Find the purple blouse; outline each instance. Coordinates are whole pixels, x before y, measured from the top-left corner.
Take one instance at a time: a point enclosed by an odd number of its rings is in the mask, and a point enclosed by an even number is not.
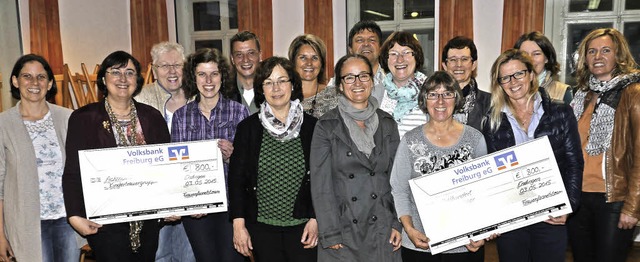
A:
[[[211,111],[209,120],[201,113],[197,102],[193,101],[188,103],[174,112],[171,131],[171,142],[181,142],[214,139],[225,139],[233,142],[238,124],[249,115],[247,108],[243,105],[239,103],[225,98],[221,96],[217,104]],[[228,171],[228,164],[224,162],[225,177]]]

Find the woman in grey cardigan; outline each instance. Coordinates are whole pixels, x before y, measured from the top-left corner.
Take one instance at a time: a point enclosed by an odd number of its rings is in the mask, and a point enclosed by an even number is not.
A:
[[[404,262],[419,261],[484,261],[484,240],[472,242],[465,246],[452,249],[436,255],[432,255],[429,250],[429,239],[425,232],[414,200],[409,185],[409,180],[423,175],[427,175],[486,154],[487,150],[483,134],[470,126],[462,124],[453,118],[453,113],[459,110],[464,104],[462,92],[454,77],[445,71],[438,71],[426,80],[419,93],[419,108],[430,116],[428,122],[407,132],[400,142],[391,174],[391,184],[397,212],[404,229],[402,245],[402,257]]]
[[[397,126],[390,114],[378,109],[378,101],[370,96],[373,85],[371,63],[362,55],[347,55],[338,61],[335,68],[336,76],[339,86],[338,106],[324,115],[317,122],[311,146],[311,190],[319,231],[319,241],[321,246],[318,250],[318,261],[401,261],[400,252],[401,226],[397,219],[389,182],[389,176],[399,139]]]
[[[67,222],[62,192],[62,177],[65,159],[65,142],[68,120],[72,110],[50,104],[45,100],[55,96],[56,88],[53,72],[45,59],[39,56],[30,54],[19,58],[12,71],[10,80],[12,97],[20,100],[17,105],[0,114],[0,180],[0,261],[66,261],[78,261],[80,251],[75,232]]]

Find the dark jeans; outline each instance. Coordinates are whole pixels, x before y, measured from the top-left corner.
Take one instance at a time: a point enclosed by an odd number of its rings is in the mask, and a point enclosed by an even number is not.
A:
[[[402,246],[401,253],[403,262],[484,262],[484,247],[481,247],[478,251],[474,252],[454,253],[448,254],[442,253],[434,255],[430,253],[426,252],[421,252],[406,248]]]
[[[633,242],[633,237],[634,229],[622,230],[617,227],[623,202],[606,203],[605,197],[604,193],[596,193],[582,192],[580,206],[577,211],[573,215],[569,217],[568,224],[570,242],[574,259],[575,262],[594,261],[622,262],[626,261],[628,253]]]
[[[212,262],[216,261],[225,262],[240,262],[244,261],[244,257],[236,251],[233,245],[233,228],[226,211],[221,213],[212,213],[198,219],[187,217],[182,218],[185,231],[191,245],[196,261],[201,262]]]
[[[253,249],[253,254],[256,262],[267,262],[272,261],[287,262],[296,262],[300,261],[309,262],[317,261],[317,248],[308,249],[304,249],[301,242],[302,236],[306,223],[297,226],[285,227],[273,226],[260,223],[246,225],[251,238]]]
[[[77,261],[80,254],[80,248],[77,241],[75,231],[67,222],[66,216],[61,218],[50,220],[41,220],[41,235],[43,262],[68,261]]]
[[[88,242],[94,253],[97,261],[104,262],[123,262],[132,261],[130,262],[154,261],[158,244],[159,226],[158,219],[144,221],[143,227],[140,234],[141,245],[137,253],[133,253],[131,249],[129,235],[129,222],[104,225],[100,228],[96,234],[87,236]]]
[[[523,261],[542,262],[565,261],[565,255],[567,244],[567,230],[565,225],[551,225],[544,222],[540,222],[529,226],[505,233],[497,238],[498,255],[501,262],[519,262]]]

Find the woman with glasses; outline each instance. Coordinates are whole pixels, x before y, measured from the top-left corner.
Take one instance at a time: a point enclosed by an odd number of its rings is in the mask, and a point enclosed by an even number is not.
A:
[[[326,78],[325,74],[326,62],[326,48],[324,42],[315,35],[306,34],[297,37],[293,40],[289,48],[289,60],[295,63],[296,71],[300,76],[302,81],[303,98],[302,103],[304,111],[318,118],[337,105],[337,101],[335,87],[326,85]]]
[[[550,98],[563,101],[567,104],[569,104],[573,97],[572,89],[567,85],[556,80],[558,72],[560,71],[560,66],[557,60],[555,50],[549,39],[540,32],[535,31],[521,35],[514,46],[514,48],[522,50],[530,56],[534,66],[534,71],[537,77],[540,88],[543,88],[549,94]]]
[[[579,47],[577,69],[578,90],[571,104],[578,122],[578,130],[581,141],[581,153],[585,161],[584,173],[580,173],[583,180],[580,207],[568,221],[570,240],[574,261],[625,261],[633,242],[634,233],[640,214],[640,112],[640,72],[623,34],[612,27],[593,30],[583,39]]]
[[[77,261],[80,253],[74,229],[67,223],[62,190],[62,179],[65,157],[64,149],[68,122],[71,110],[48,103],[47,100],[55,96],[57,89],[52,69],[46,60],[41,56],[30,54],[21,57],[17,60],[11,73],[10,82],[12,96],[19,101],[15,106],[0,114],[0,261]]]
[[[462,92],[455,78],[445,71],[438,71],[429,77],[420,89],[419,98],[420,109],[429,116],[428,122],[407,132],[400,142],[393,166],[390,181],[396,209],[399,219],[403,226],[402,257],[404,262],[417,261],[484,261],[484,240],[472,242],[465,246],[446,251],[440,254],[432,255],[429,250],[429,240],[422,225],[415,202],[412,197],[408,180],[433,173],[470,160],[486,154],[487,149],[483,135],[475,128],[462,124],[453,118],[453,114],[463,106]]]
[[[533,63],[527,54],[516,49],[511,49],[502,53],[493,64],[491,72],[492,80],[491,92],[492,96],[491,109],[484,121],[483,130],[489,154],[494,152],[545,136],[548,136],[572,209],[577,211],[582,183],[583,161],[576,119],[570,106],[557,100],[551,100],[546,91],[538,87]],[[567,242],[567,230],[565,226],[567,215],[552,217],[545,221],[502,234],[497,240],[498,252],[501,261],[564,261]]]
[[[233,243],[237,251],[246,256],[254,255],[255,261],[316,261],[318,255],[316,249],[318,228],[311,199],[309,169],[310,150],[316,119],[303,111],[300,101],[302,97],[302,84],[292,62],[283,57],[272,57],[262,61],[257,69],[254,84],[256,92],[255,100],[260,110],[240,123],[234,143],[234,152],[231,158],[229,181],[229,210],[233,225]]]
[[[116,51],[107,56],[100,66],[97,76],[97,86],[105,97],[102,101],[90,104],[76,110],[71,114],[68,126],[66,150],[67,157],[63,177],[63,191],[68,220],[76,231],[86,237],[98,261],[111,261],[115,262],[132,261],[154,261],[158,244],[159,224],[157,219],[100,225],[87,219],[84,203],[78,152],[80,150],[121,147],[170,142],[170,137],[166,123],[159,111],[150,106],[136,102],[133,97],[141,91],[144,80],[140,72],[140,64],[133,56],[123,51]]]
[[[418,93],[427,76],[419,71],[422,67],[424,62],[423,51],[421,46],[417,39],[410,33],[401,31],[392,33],[385,41],[382,45],[379,58],[381,66],[387,74],[384,79],[385,94],[382,101],[378,101],[381,109],[391,114],[397,123],[400,137],[406,132],[426,122],[425,116],[420,109],[418,105]]]
[[[401,225],[397,219],[389,182],[389,175],[399,140],[397,124],[388,113],[378,109],[378,101],[371,96],[373,85],[371,64],[365,56],[352,54],[342,57],[337,63],[335,69],[339,95],[337,108],[326,113],[317,123],[311,147],[311,192],[318,222],[320,247],[318,254],[318,261],[400,261]]]
[[[228,80],[230,72],[230,66],[227,61],[217,49],[203,48],[188,57],[183,70],[183,87],[186,98],[194,100],[175,111],[171,132],[171,142],[179,142],[218,139],[218,146],[223,158],[223,166],[225,174],[225,184],[228,180],[227,175],[229,159],[234,150],[233,143],[238,124],[249,115],[248,109],[241,104],[222,95],[221,89]],[[196,261],[243,261],[243,257],[235,251],[232,245],[233,232],[227,211],[202,215],[183,217],[184,228],[192,248]]]

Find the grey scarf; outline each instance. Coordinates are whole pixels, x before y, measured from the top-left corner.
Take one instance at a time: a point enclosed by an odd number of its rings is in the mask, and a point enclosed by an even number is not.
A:
[[[375,145],[374,139],[374,135],[378,127],[379,121],[376,112],[376,108],[378,108],[378,102],[374,97],[370,96],[368,102],[368,107],[362,110],[354,108],[348,100],[341,94],[338,98],[338,110],[349,132],[349,135],[359,150],[369,157]],[[365,129],[360,128],[355,121],[364,121],[365,125]]]

